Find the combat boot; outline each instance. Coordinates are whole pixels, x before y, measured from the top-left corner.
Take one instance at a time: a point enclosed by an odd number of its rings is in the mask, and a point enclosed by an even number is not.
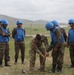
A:
[[[22,64],[25,64],[24,59],[23,57],[22,60]]]
[[[56,65],[54,65],[53,64],[52,69],[51,71],[48,72],[52,73],[56,73],[55,72]]]
[[[68,66],[68,68],[74,68],[74,67],[73,63],[72,65]]]
[[[9,67],[12,66],[8,64],[8,61],[5,61],[5,66]]]
[[[15,60],[14,64],[17,64],[17,58],[15,58]]]
[[[2,60],[0,60],[0,67],[2,67]]]
[[[62,71],[62,67],[58,67],[57,73],[59,73],[59,75]]]

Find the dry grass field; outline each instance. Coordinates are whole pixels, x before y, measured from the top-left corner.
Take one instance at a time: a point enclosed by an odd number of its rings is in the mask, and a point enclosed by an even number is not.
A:
[[[26,37],[24,43],[25,41],[26,50],[25,48],[26,53],[25,58],[25,64],[21,64],[21,58],[20,60],[21,56],[20,58],[21,54],[19,52],[19,57],[18,62],[15,66],[14,63],[14,41],[11,37],[10,40],[9,44],[10,46],[10,55],[11,59],[9,63],[10,65],[11,63],[11,67],[5,67],[3,62],[3,67],[0,67],[0,75],[25,75],[25,74],[22,73],[23,68],[25,71],[26,69],[26,75],[29,75],[30,75],[30,74],[28,74],[29,68],[29,49],[30,51],[29,45],[31,38],[30,37]],[[65,50],[64,58],[64,62],[62,74],[59,75],[74,75],[74,68],[66,68],[70,65],[70,61],[69,50],[67,47]],[[30,25],[28,28],[26,25],[25,30],[26,28],[26,34],[31,34],[29,35],[40,33],[44,34],[48,34],[49,36],[49,32],[46,31],[43,25],[43,28],[42,26],[38,27],[40,26],[36,27],[34,27],[34,26],[30,28]],[[51,53],[50,51],[50,56],[46,58],[46,68],[48,71],[51,70],[52,60]],[[57,72],[53,74],[48,72],[40,72],[36,70],[33,74],[31,74],[32,75],[58,75]],[[37,55],[35,67],[35,69],[38,69],[40,64],[39,63],[39,58],[37,53]],[[50,37],[48,37],[49,42],[50,44]],[[68,28],[66,28],[66,31],[68,31]],[[12,31],[12,27],[13,28],[12,26],[10,30]]]

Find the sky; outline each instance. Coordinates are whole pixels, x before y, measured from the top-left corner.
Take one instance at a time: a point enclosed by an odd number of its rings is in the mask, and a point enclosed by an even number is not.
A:
[[[51,21],[55,19],[56,20],[59,22],[63,22],[67,23],[69,19],[73,18],[74,20],[74,0],[0,0],[0,13],[1,15],[5,15],[16,18],[24,19],[31,20],[35,20],[33,21],[38,20],[46,20]]]

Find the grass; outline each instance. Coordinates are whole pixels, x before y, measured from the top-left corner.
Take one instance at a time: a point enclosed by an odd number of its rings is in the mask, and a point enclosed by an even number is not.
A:
[[[22,54],[19,54],[18,64],[14,65],[14,43],[12,37],[9,43],[10,45],[10,50],[11,62],[10,60],[11,67],[0,67],[0,75],[24,75],[22,73],[22,69],[25,69],[28,73],[29,67],[29,49],[30,51],[29,45],[31,38],[29,38],[29,37],[25,39],[26,51],[25,64],[26,65],[22,65],[21,62],[21,61],[20,57],[21,59],[20,55]],[[65,49],[64,59],[63,72],[61,75],[74,75],[74,74],[73,70],[74,71],[73,67],[72,69],[67,68],[68,65],[70,65],[70,61],[69,52],[68,48]],[[47,70],[51,70],[52,59],[51,56],[51,52],[50,51],[50,55],[48,58],[47,56],[46,63],[46,68]],[[50,75],[48,74],[53,75],[57,75],[57,73],[53,74],[46,72],[42,72],[36,71],[31,75]],[[37,53],[37,58],[35,67],[36,69],[39,68],[39,58]],[[50,39],[49,38],[49,40],[50,40]],[[3,63],[3,65],[4,65],[4,64]],[[28,75],[28,74],[27,73],[27,75]]]
[[[19,52],[19,57],[18,62],[15,66],[14,63],[14,41],[11,37],[10,40],[9,44],[10,46],[10,51],[11,61],[9,62],[11,65],[11,67],[5,67],[3,62],[3,67],[0,67],[0,75],[25,75],[23,74],[22,73],[22,69],[24,69],[28,72],[27,73],[26,75],[30,75],[28,74],[29,66],[29,51],[30,49],[29,44],[31,39],[32,38],[28,37],[26,38],[25,39],[25,47],[26,45],[25,53],[26,51],[25,60],[25,65],[23,65],[22,66],[21,61],[20,57],[21,59],[21,55]],[[69,65],[70,65],[70,61],[69,50],[67,47],[65,50],[64,59],[63,70],[62,74],[59,75],[74,75],[74,70],[72,67],[71,69],[66,67]],[[49,34],[50,33],[46,31],[44,27],[45,26],[39,27],[35,27],[34,25],[31,29],[31,33],[29,27],[30,26],[26,27],[28,26],[25,27],[27,34],[35,34],[40,33],[45,34],[43,33],[47,34],[45,33]],[[50,51],[50,56],[46,58],[46,68],[47,70],[51,70],[51,66],[52,62],[51,52]],[[52,73],[44,72],[35,71],[32,75],[58,75],[57,72],[53,74]],[[39,67],[39,58],[37,53],[37,56],[35,68],[38,69]],[[48,37],[49,42],[50,44],[50,37]],[[11,30],[12,32],[13,27],[9,29]],[[66,28],[67,32],[69,28]]]

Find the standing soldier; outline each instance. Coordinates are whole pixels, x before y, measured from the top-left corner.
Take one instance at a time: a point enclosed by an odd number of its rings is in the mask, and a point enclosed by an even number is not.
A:
[[[68,36],[68,46],[71,46],[69,48],[70,52],[71,64],[69,67],[73,67],[74,69],[74,19],[70,19],[68,23],[70,25],[71,29],[69,29]]]
[[[3,20],[2,23],[1,31],[2,29],[1,33],[2,31],[1,37],[2,35],[2,48],[3,46],[2,50],[3,48],[2,55],[2,60],[3,58],[3,54],[5,57],[5,66],[10,66],[8,63],[9,51],[9,42],[8,44],[9,40],[10,33],[8,27],[7,29],[8,21],[7,20]]]
[[[16,22],[17,26],[17,27],[13,29],[12,34],[12,36],[15,42],[15,63],[13,64],[16,64],[18,59],[19,49],[21,49],[21,58],[22,64],[24,64],[24,60],[25,52],[25,45],[24,41],[25,35],[25,30],[26,29],[22,28],[22,24],[23,24],[21,20],[19,20]]]
[[[45,69],[45,48],[47,51],[48,47],[48,42],[47,37],[46,37],[43,35],[37,34],[36,37],[32,38],[31,42],[30,43],[30,67],[29,65],[30,69],[30,72],[28,73],[32,73],[34,69],[36,57],[36,53],[38,53],[40,56],[40,71],[44,71]],[[44,45],[43,46],[43,44],[44,44]],[[46,47],[43,47],[44,46]]]
[[[2,21],[0,19],[0,66],[2,66],[3,55],[4,51],[3,42],[2,44],[3,40],[2,42],[3,39],[2,38],[3,31],[2,30],[1,24],[2,26]]]
[[[65,47],[64,44],[65,40],[63,34],[62,35],[61,31],[59,27],[56,27],[52,24],[54,23],[48,22],[45,27],[46,27],[47,30],[50,30],[51,39],[52,39],[51,43],[53,47],[52,56],[52,73],[54,73],[57,65],[57,72],[60,73],[62,72],[63,61],[64,51]],[[49,45],[49,48],[46,53],[47,57],[49,53],[47,52],[49,52],[51,47]]]

